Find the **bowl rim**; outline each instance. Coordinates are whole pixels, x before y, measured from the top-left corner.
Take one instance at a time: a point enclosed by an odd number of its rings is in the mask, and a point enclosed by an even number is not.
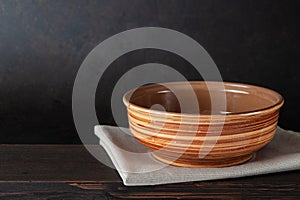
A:
[[[148,113],[150,109],[148,108],[130,103],[128,99],[129,95],[137,89],[141,87],[148,87],[155,86],[155,84],[182,84],[191,83],[189,84],[203,83],[218,84],[223,83],[224,85],[237,86],[242,87],[262,89],[262,90],[271,92],[274,96],[278,97],[278,101],[270,106],[268,106],[264,108],[248,111],[219,114],[204,114],[186,113],[172,112],[168,112],[156,110],[151,110],[151,113],[156,114],[160,114],[172,116],[178,116],[197,117],[201,116],[205,117],[212,116],[216,117],[221,116],[219,117],[230,116],[237,116],[235,115],[243,116],[254,115],[263,113],[276,108],[279,109],[284,103],[284,99],[282,95],[276,91],[273,90],[265,87],[249,84],[237,82],[229,82],[223,81],[225,82],[215,81],[175,81],[173,82],[164,82],[141,86],[136,88],[134,88],[126,92],[123,96],[123,102],[127,109],[130,107],[134,107],[144,111]]]

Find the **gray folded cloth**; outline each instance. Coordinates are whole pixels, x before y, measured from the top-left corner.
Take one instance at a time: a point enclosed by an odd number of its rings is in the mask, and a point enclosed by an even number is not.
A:
[[[138,142],[134,138],[130,133],[129,129],[110,126],[95,126],[95,133],[100,139],[100,144],[105,150],[109,156],[121,177],[123,181],[124,185],[130,186],[145,185],[152,185],[183,182],[198,181],[220,179],[241,177],[272,173],[285,171],[296,170],[300,169],[300,133],[284,130],[278,127],[275,137],[269,144],[259,151],[258,151],[253,159],[243,164],[230,167],[220,168],[188,168],[171,166],[160,162],[154,159],[150,153],[150,150]]]

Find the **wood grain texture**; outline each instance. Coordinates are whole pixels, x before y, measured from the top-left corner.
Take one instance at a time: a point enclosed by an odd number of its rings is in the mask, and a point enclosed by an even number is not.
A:
[[[179,199],[260,199],[297,199],[300,195],[300,171],[295,171],[273,174],[242,178],[210,181],[183,183],[163,185],[130,187],[124,186],[120,179],[114,170],[104,166],[87,153],[84,147],[80,145],[0,145],[0,199],[8,200],[15,199],[76,199],[117,199],[121,198],[132,199],[160,199],[164,198]]]
[[[15,199],[79,199],[132,199],[161,199],[165,198],[172,199],[268,199],[298,199],[300,187],[297,183],[290,181],[283,181],[275,186],[271,181],[272,180],[278,183],[278,179],[273,179],[269,176],[265,176],[252,182],[247,179],[245,181],[237,180],[202,182],[175,184],[160,186],[127,187],[117,182],[112,182],[74,183],[42,182],[20,183],[22,182],[4,183],[0,183],[0,199],[8,200]],[[288,175],[277,175],[287,177],[295,175],[295,173],[291,173]],[[262,181],[263,178],[266,178],[270,181]]]
[[[0,182],[3,181],[92,181],[115,180],[119,180],[118,174],[112,169],[103,165],[87,152],[84,146],[80,145],[0,145]]]
[[[235,83],[207,82],[196,81],[192,82],[176,82],[150,85],[141,87],[135,90],[132,90],[125,94],[123,99],[128,111],[128,119],[131,131],[138,141],[153,150],[152,154],[157,159],[168,164],[185,167],[223,167],[235,165],[243,163],[251,159],[254,153],[271,141],[275,134],[279,115],[279,110],[283,103],[283,99],[281,95],[274,91],[264,88],[251,85]],[[158,110],[152,106],[161,105],[164,110]]]

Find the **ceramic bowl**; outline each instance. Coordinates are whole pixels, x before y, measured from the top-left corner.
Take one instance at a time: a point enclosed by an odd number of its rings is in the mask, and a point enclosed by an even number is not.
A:
[[[206,82],[197,81],[193,82],[175,82],[147,85],[127,92],[123,97],[123,101],[127,108],[129,126],[132,133],[137,140],[151,149],[151,154],[158,160],[171,165],[186,167],[223,167],[235,165],[243,163],[251,159],[256,151],[260,149],[270,142],[275,134],[280,108],[283,104],[283,99],[281,95],[276,92],[266,88],[246,84],[223,82]]]

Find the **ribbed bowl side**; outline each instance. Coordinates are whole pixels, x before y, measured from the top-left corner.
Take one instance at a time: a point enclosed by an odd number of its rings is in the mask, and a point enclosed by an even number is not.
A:
[[[238,164],[246,161],[250,159],[252,154],[270,142],[274,136],[276,129],[279,113],[279,106],[269,110],[251,115],[226,115],[221,134],[216,134],[220,129],[222,119],[215,119],[212,121],[211,116],[196,116],[189,117],[183,116],[184,120],[179,117],[156,115],[153,113],[142,111],[131,106],[128,109],[128,118],[131,131],[136,138],[138,140],[146,146],[152,149],[154,157],[164,162],[175,165],[189,167],[223,167]],[[205,155],[205,158],[199,159],[199,152],[200,148]],[[215,141],[213,142],[208,142],[204,144],[205,141]]]
[[[123,101],[127,108],[129,124],[131,131],[137,140],[152,150],[152,154],[156,159],[169,164],[186,167],[222,167],[235,165],[245,162],[251,158],[253,154],[271,141],[275,134],[279,115],[279,110],[283,104],[283,99],[281,95],[274,91],[265,88],[245,84],[235,83],[205,82],[198,81],[194,82],[180,82],[164,83],[164,86],[158,84],[143,86],[135,90],[128,91],[123,97]],[[199,108],[202,113],[195,113],[192,106],[190,112],[185,112],[181,111],[177,104],[173,93],[166,86],[171,86],[182,98],[186,94],[184,91],[193,88],[197,97]],[[220,112],[213,112],[210,108],[210,98],[207,94],[207,91],[217,94],[221,94],[224,90],[226,93],[226,114],[222,114],[224,109],[220,108]],[[152,106],[156,104],[162,105],[168,112],[157,110],[151,110]],[[220,90],[220,84],[224,84],[224,88]],[[211,86],[208,91],[207,85]]]

